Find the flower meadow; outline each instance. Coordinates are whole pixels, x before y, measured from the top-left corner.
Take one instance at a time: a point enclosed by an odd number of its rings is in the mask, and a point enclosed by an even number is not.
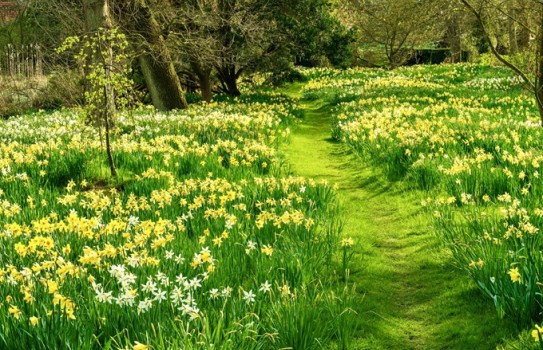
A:
[[[499,316],[512,318],[523,328],[543,321],[543,205],[543,131],[533,96],[523,90],[520,80],[505,69],[471,64],[407,67],[392,71],[359,69],[346,71],[337,71],[324,69],[305,72],[310,81],[304,88],[305,98],[324,98],[334,106],[333,135],[361,156],[363,160],[378,166],[390,180],[406,180],[410,186],[421,190],[425,198],[421,201],[432,217],[437,237],[450,248],[457,266],[471,276],[480,290],[493,301]],[[534,339],[538,340],[543,328],[538,326],[533,332]]]
[[[273,92],[230,101],[193,106],[186,111],[165,114],[146,109],[118,117],[112,146],[119,175],[117,180],[110,180],[101,132],[85,124],[75,110],[16,117],[0,123],[0,348],[5,349],[280,349],[348,348],[351,327],[355,325],[350,294],[342,280],[338,259],[353,242],[340,241],[335,196],[331,185],[288,175],[276,147],[288,138],[289,127],[301,113],[295,102]],[[521,288],[528,279],[522,270],[522,282],[510,286]]]

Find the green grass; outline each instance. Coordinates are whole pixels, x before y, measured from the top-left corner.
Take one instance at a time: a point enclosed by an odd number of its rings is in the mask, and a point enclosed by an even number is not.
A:
[[[302,123],[294,129],[289,144],[282,147],[282,151],[294,174],[329,181],[333,184],[337,183],[344,223],[343,237],[352,237],[356,242],[354,255],[351,261],[348,283],[356,287],[356,300],[358,319],[356,339],[352,349],[494,349],[506,339],[515,336],[517,332],[510,322],[498,319],[492,302],[483,297],[472,281],[455,267],[450,253],[436,238],[428,215],[419,204],[423,194],[412,190],[406,190],[403,182],[389,182],[379,168],[366,164],[343,145],[331,139],[332,118],[331,109],[327,102],[320,99],[302,101],[301,106],[305,111],[305,117]],[[294,97],[300,97],[301,84],[295,84],[285,91]]]
[[[476,147],[500,156],[495,143],[522,158],[543,162],[538,153],[516,152],[518,144],[543,150],[540,130],[520,124],[530,113],[529,102],[515,82],[486,80],[495,71],[473,65],[405,68],[393,73],[381,70],[336,71],[324,69],[305,72],[312,80],[282,89],[297,101],[270,90],[170,114],[142,111],[121,119],[115,138],[115,155],[120,176],[118,181],[108,180],[106,160],[95,129],[85,127],[72,111],[15,118],[2,122],[0,159],[0,349],[120,348],[142,342],[157,349],[236,349],[345,349],[494,349],[498,344],[508,349],[525,349],[534,342],[526,331],[516,340],[515,318],[499,321],[492,300],[480,292],[470,273],[487,281],[499,276],[505,301],[524,301],[517,297],[525,284],[512,281],[507,272],[515,265],[502,266],[508,246],[495,250],[491,241],[478,239],[484,228],[502,223],[489,214],[488,220],[477,220],[478,209],[497,213],[499,203],[481,204],[481,195],[488,192],[494,202],[504,189],[522,195],[521,186],[536,173],[519,177],[523,159],[485,158],[475,171],[445,176],[436,166],[455,167],[449,155],[477,157]],[[419,204],[430,194],[461,197],[468,190],[476,199],[441,209],[442,223]],[[474,85],[491,89],[460,101],[481,125],[455,119],[455,99],[445,90],[468,96]],[[442,143],[430,137],[448,127],[454,131],[441,150],[431,148]],[[491,166],[508,166],[515,171],[512,181],[503,170],[499,176],[492,174]],[[451,211],[468,215],[473,207],[475,220],[448,220]],[[541,198],[543,187],[534,181],[529,198]],[[496,140],[483,137],[504,126],[509,130]],[[537,263],[521,277],[539,276]],[[339,123],[357,120],[356,129],[342,128]],[[448,244],[459,238],[483,245]],[[289,126],[295,129],[288,144],[282,144]],[[488,251],[484,264],[467,267]],[[490,114],[500,120],[490,126],[483,123]],[[514,215],[506,219],[514,225],[526,224]],[[443,224],[450,239],[437,233]],[[517,106],[521,113],[505,118]],[[543,228],[543,218],[531,221]],[[512,136],[519,136],[515,144],[508,143]],[[134,290],[134,303],[126,303]]]
[[[315,70],[310,81],[301,88],[304,98],[313,101],[320,100],[333,106],[332,137],[343,142],[365,162],[380,168],[389,181],[405,181],[409,188],[424,190],[424,205],[433,217],[433,226],[439,237],[451,250],[457,266],[466,273],[493,303],[499,316],[513,319],[520,328],[527,328],[543,322],[543,285],[541,281],[543,261],[543,237],[540,232],[543,226],[541,167],[543,160],[542,130],[534,97],[524,91],[521,79],[505,69],[472,64],[406,67],[392,71],[361,69],[345,71]]]

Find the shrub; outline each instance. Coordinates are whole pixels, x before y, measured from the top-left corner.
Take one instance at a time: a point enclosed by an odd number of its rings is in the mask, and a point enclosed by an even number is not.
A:
[[[33,103],[33,107],[37,109],[43,109],[47,110],[56,109],[62,107],[69,107],[81,105],[83,103],[84,83],[83,77],[79,72],[72,70],[64,70],[55,72],[48,77],[46,86],[39,90]]]
[[[33,101],[35,100],[39,90],[41,88],[46,85],[46,78],[42,77],[25,78],[21,77],[0,77],[0,85],[2,85],[2,89],[0,92],[0,117],[6,118],[7,117],[24,113],[33,107]]]
[[[279,72],[276,72],[268,78],[266,83],[275,86],[281,86],[288,83],[299,82],[306,80],[304,76],[299,71],[295,69],[290,68]]]

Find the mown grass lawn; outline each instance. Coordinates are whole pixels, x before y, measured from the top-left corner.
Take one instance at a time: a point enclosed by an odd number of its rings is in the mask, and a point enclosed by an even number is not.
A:
[[[377,284],[386,285],[387,281],[395,281],[394,287],[386,288],[380,294],[393,293],[400,301],[387,300],[383,313],[376,312],[387,320],[368,336],[377,339],[366,347],[423,348],[494,348],[499,340],[515,334],[515,329],[529,329],[541,320],[541,216],[540,201],[543,194],[539,168],[543,158],[539,118],[533,97],[524,91],[520,80],[504,69],[471,64],[408,67],[392,71],[361,69],[343,71],[320,69],[305,72],[310,81],[301,88],[303,99],[317,103],[320,111],[326,105],[332,111],[320,114],[320,123],[331,123],[331,137],[359,157],[347,160],[352,164],[336,174],[341,182],[349,169],[355,169],[352,178],[363,177],[359,187],[348,186],[345,195],[358,200],[346,204],[347,220],[364,211],[370,212],[364,219],[356,221],[354,231],[370,230],[370,237],[359,235],[368,246],[362,254],[377,255],[364,277],[379,279],[381,271],[392,274]],[[523,336],[518,346],[522,348],[538,347],[533,338]],[[365,192],[374,187],[381,188],[376,202]],[[385,334],[402,341],[388,343]],[[493,319],[489,314],[489,306],[496,311]],[[373,304],[367,293],[365,301],[368,306]],[[388,253],[392,255],[384,264],[380,263]],[[459,271],[474,281],[469,284]],[[495,340],[483,341],[490,333]],[[379,287],[364,281],[371,289]],[[448,326],[447,318],[457,320]],[[426,344],[416,339],[430,340]]]

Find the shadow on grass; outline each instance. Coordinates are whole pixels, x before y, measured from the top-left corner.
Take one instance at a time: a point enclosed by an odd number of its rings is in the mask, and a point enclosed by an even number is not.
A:
[[[360,333],[356,349],[494,349],[506,338],[515,337],[517,333],[514,324],[511,320],[499,320],[494,309],[492,302],[482,294],[464,274],[453,267],[451,259],[438,249],[439,244],[429,237],[430,232],[406,230],[403,232],[391,232],[380,235],[374,232],[360,235],[359,239],[373,240],[360,253],[352,264],[362,267],[352,269],[351,282],[357,284],[361,301],[358,311],[360,315]],[[396,221],[400,218],[387,212],[385,218]],[[364,346],[370,339],[371,346]],[[413,219],[405,218],[405,223]]]
[[[331,108],[317,100],[301,103],[306,109],[304,124],[294,132],[292,143],[284,152],[289,156],[293,171],[298,175],[330,180],[337,184],[345,224],[343,236],[354,238],[357,244],[353,249],[355,253],[350,264],[350,283],[356,285],[359,320],[354,349],[434,349],[477,350],[494,349],[506,338],[515,337],[517,332],[512,321],[498,319],[492,301],[484,297],[469,278],[461,271],[455,268],[450,254],[432,232],[430,218],[420,205],[424,193],[406,189],[405,183],[401,181],[389,181],[381,170],[364,161],[343,145],[330,137],[332,121],[330,114]]]

